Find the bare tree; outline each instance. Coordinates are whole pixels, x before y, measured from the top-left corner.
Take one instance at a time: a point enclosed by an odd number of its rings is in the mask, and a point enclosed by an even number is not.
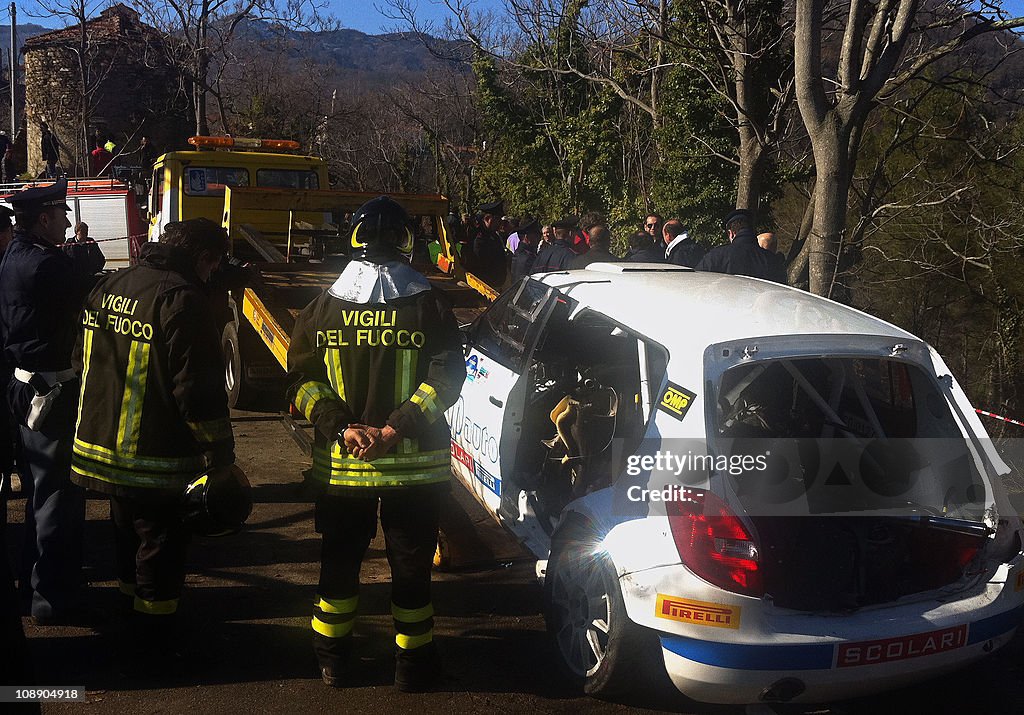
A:
[[[824,296],[840,295],[840,257],[848,240],[846,225],[851,183],[867,119],[880,103],[893,99],[902,87],[936,61],[958,51],[981,34],[1024,26],[1024,18],[993,18],[990,13],[999,6],[984,2],[981,10],[966,3],[959,5],[923,5],[919,0],[882,0],[876,3],[864,1],[796,0],[795,50],[796,92],[799,109],[812,146],[816,171],[813,223],[808,243],[809,289]],[[837,59],[825,53],[834,43],[839,46]]]
[[[218,95],[219,72],[211,76],[211,68],[217,66],[223,68],[230,59],[230,48],[237,34],[247,21],[255,21],[284,26],[292,30],[322,27],[325,22],[323,15],[328,0],[141,0],[137,5],[146,20],[160,30],[167,38],[172,61],[183,70],[190,84],[196,133],[208,135],[207,101],[210,94]]]

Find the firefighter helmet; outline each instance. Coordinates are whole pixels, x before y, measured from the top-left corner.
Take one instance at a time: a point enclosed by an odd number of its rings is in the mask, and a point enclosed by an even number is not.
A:
[[[351,222],[352,226],[351,243],[354,258],[377,263],[383,263],[403,257],[410,259],[413,248],[414,237],[410,227],[410,219],[404,208],[392,198],[382,195],[367,202],[353,214]]]
[[[183,519],[191,528],[194,533],[205,536],[222,536],[238,533],[253,509],[252,488],[244,472],[233,465],[227,468],[212,470],[192,481],[186,488],[182,502]]]

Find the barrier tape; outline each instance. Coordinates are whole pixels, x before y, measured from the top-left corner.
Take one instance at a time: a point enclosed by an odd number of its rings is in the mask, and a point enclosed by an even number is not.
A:
[[[95,244],[107,242],[131,240],[133,238],[139,238],[147,236],[147,234],[138,234],[130,236],[104,239],[91,239],[87,241],[80,242],[76,241],[68,241],[55,245],[59,248],[69,246],[84,245]]]
[[[979,409],[974,410],[979,414],[1019,426],[1024,427],[1024,422],[1016,420]]]

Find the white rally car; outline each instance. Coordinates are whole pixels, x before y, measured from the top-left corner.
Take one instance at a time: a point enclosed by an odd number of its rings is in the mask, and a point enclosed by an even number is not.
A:
[[[1012,638],[1024,611],[1022,527],[999,477],[1009,470],[992,447],[970,403],[939,355],[925,343],[891,324],[827,300],[760,280],[644,264],[594,264],[586,269],[533,276],[508,289],[468,330],[467,379],[458,402],[449,410],[453,470],[468,489],[538,557],[538,572],[544,576],[548,629],[565,669],[593,695],[623,694],[668,676],[675,688],[693,700],[715,703],[820,703],[901,686],[962,667],[1000,648]]]

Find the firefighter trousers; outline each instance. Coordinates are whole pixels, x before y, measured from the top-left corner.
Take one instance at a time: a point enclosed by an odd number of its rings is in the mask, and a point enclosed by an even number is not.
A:
[[[135,497],[111,496],[111,515],[115,531],[116,563],[120,590],[126,597],[130,597],[139,622],[156,619],[163,622],[172,620],[177,610],[185,576],[186,553],[191,534],[189,529],[182,521],[177,499],[172,497],[157,499],[144,495]],[[154,628],[154,632],[163,632],[168,629]]]
[[[398,648],[408,651],[430,644],[433,637],[433,609],[430,596],[431,570],[436,547],[441,499],[445,490],[436,484],[387,492],[382,490],[366,496],[321,496],[316,503],[316,529],[322,536],[321,572],[312,621],[314,648],[321,665],[337,665],[346,658],[351,647],[351,635],[357,611],[361,562],[376,532],[378,505],[392,577],[391,608]]]

